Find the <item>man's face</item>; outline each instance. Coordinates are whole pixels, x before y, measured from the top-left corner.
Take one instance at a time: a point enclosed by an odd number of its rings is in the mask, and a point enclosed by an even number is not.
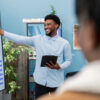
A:
[[[44,29],[46,33],[46,35],[51,36],[57,32],[58,24],[57,24],[51,19],[49,19],[45,21],[44,25]]]

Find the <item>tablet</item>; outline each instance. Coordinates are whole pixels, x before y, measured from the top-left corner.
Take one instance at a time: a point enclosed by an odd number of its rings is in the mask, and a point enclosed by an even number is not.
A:
[[[44,55],[46,56],[42,56],[41,65],[41,67],[46,67],[46,63],[49,63],[50,61],[54,64],[56,64],[58,56],[50,55]]]

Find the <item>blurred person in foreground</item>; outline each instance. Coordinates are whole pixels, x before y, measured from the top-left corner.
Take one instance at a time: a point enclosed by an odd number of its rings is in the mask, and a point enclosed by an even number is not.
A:
[[[76,0],[76,13],[80,27],[78,34],[77,33],[78,38],[78,42],[84,55],[88,61],[89,62],[79,73],[65,81],[65,83],[60,86],[55,93],[52,93],[51,96],[44,96],[37,100],[100,100],[100,0]]]

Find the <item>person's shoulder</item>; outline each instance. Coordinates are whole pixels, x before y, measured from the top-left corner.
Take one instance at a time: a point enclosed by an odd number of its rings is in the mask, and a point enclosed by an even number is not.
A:
[[[68,44],[69,44],[69,41],[68,40],[61,37],[58,37],[58,40],[63,43]]]

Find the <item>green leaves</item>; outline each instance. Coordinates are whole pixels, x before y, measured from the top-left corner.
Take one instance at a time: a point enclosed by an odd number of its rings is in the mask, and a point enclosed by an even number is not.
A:
[[[24,46],[20,46],[15,44],[14,43],[7,40],[8,39],[3,39],[3,44],[4,58],[5,72],[5,76],[6,80],[5,78],[6,83],[5,81],[6,85],[6,89],[8,93],[12,93],[15,92],[16,89],[20,89],[22,87],[18,85],[17,86],[16,80],[17,82],[17,75],[15,71],[15,68],[13,64],[15,62],[16,62],[18,54],[19,55],[26,50],[30,51],[29,50],[29,47]]]
[[[9,87],[12,89],[9,90],[9,94],[10,93],[14,92],[16,88],[19,89],[21,88],[21,86],[17,86],[16,82],[14,81],[13,81],[9,83]]]
[[[51,14],[54,14],[55,16],[56,12],[53,5],[51,5]]]

